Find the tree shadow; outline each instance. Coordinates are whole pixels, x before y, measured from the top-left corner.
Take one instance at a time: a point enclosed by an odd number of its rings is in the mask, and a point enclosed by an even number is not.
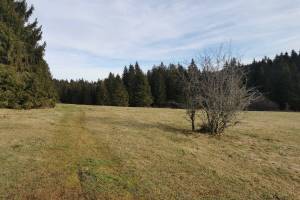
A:
[[[169,132],[173,133],[180,134],[187,136],[190,136],[194,134],[195,132],[191,131],[193,130],[187,129],[186,129],[174,126],[169,124],[158,123],[157,122],[155,127],[165,132]]]
[[[129,127],[138,130],[144,131],[151,130],[152,128],[153,131],[158,130],[165,132],[177,134],[180,134],[186,136],[191,136],[196,134],[199,132],[194,132],[190,129],[186,129],[181,127],[179,127],[174,124],[168,124],[160,122],[156,122],[150,123],[140,121],[136,121],[128,119],[119,119],[108,117],[91,117],[95,119],[88,119],[90,120],[94,120],[99,121],[99,123],[105,124],[111,126],[115,128],[127,128]]]

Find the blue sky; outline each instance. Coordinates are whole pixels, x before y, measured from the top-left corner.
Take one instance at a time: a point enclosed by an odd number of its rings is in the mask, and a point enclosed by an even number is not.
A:
[[[47,44],[46,58],[53,76],[60,79],[74,79],[83,78],[89,80],[95,80],[106,77],[109,72],[122,73],[123,67],[138,60],[144,70],[151,68],[154,64],[158,64],[162,61],[166,63],[186,62],[206,49],[212,48],[224,43],[230,42],[233,49],[244,62],[248,62],[254,58],[259,59],[265,55],[272,57],[281,51],[300,50],[300,0],[212,0],[70,0],[28,0],[28,3],[35,6],[35,16],[43,26],[44,38]]]

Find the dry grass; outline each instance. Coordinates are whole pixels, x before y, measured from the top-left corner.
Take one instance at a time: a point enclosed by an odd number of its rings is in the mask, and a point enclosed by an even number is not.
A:
[[[243,119],[239,125],[228,130],[225,136],[218,138],[213,138],[207,135],[190,134],[189,125],[185,120],[185,112],[181,110],[134,108],[123,108],[59,105],[56,109],[24,111],[0,110],[0,199],[300,199],[300,113],[250,112],[244,114]]]

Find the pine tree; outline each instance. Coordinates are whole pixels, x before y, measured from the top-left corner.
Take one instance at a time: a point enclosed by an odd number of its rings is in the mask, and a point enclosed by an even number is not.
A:
[[[114,81],[113,89],[112,94],[112,105],[115,106],[128,106],[128,103],[129,99],[127,91],[122,81],[122,80],[119,75],[117,75]]]
[[[195,71],[199,71],[198,67],[195,62],[193,58],[189,66],[188,67],[188,71],[192,71],[190,70]]]
[[[115,78],[114,74],[110,73],[107,79],[104,80],[105,86],[108,92],[107,99],[107,105],[111,105],[112,107],[113,103],[113,96],[114,84]]]
[[[119,75],[115,76],[114,74],[110,73],[108,78],[106,79],[105,80],[105,85],[108,92],[108,105],[115,106],[128,106],[128,101],[129,99],[127,91],[124,85],[122,80]]]
[[[41,42],[42,36],[41,28],[36,20],[30,23],[29,19],[33,12],[33,7],[28,7],[26,1],[2,0],[0,2],[0,87],[0,107],[13,108],[23,108],[25,109],[43,107],[50,107],[55,105],[56,100],[56,96],[51,75],[49,71],[49,67],[44,59],[44,55],[46,44]]]
[[[280,63],[273,65],[276,67],[278,71],[277,72],[273,83],[275,87],[273,87],[272,96],[275,101],[277,101],[280,107],[280,109],[288,109],[289,107],[288,103],[289,103],[290,92],[291,86],[291,82],[290,71],[289,67],[287,63],[283,61],[280,61]]]
[[[129,68],[127,75],[126,73],[125,81],[124,83],[126,88],[128,92],[129,98],[129,105],[131,106],[135,106],[135,96],[134,92],[135,88],[135,78],[136,74],[135,69],[133,65],[130,65]]]
[[[252,64],[245,66],[249,72],[248,79],[248,83],[249,87],[256,87],[260,92],[274,103],[281,107],[279,109],[285,109],[289,108],[295,110],[300,110],[300,86],[299,82],[300,78],[300,64],[299,60],[300,56],[295,52],[297,51],[292,51],[290,55],[287,53],[282,53],[278,55],[272,60],[266,57],[260,61],[254,61]]]
[[[151,74],[149,74],[150,78],[151,91],[153,96],[153,102],[155,106],[159,106],[160,107],[166,105],[166,91],[165,74],[166,68],[162,62],[161,65],[158,67],[154,67],[152,70]]]
[[[178,107],[182,107],[184,106],[185,98],[184,93],[183,78],[185,75],[186,71],[182,66],[178,64],[179,65],[170,64],[167,71],[166,78],[166,90],[167,100],[169,103],[170,104],[174,104],[169,106],[173,106]]]
[[[107,89],[105,85],[104,81],[99,80],[97,83],[96,98],[96,105],[108,105],[108,94]]]
[[[129,86],[129,72],[127,66],[125,66],[123,72],[122,79],[123,83],[126,88],[127,90]]]
[[[152,98],[150,85],[149,84],[147,78],[140,68],[137,62],[135,65],[135,73],[134,88],[133,92],[134,96],[134,103],[133,105],[137,107],[146,107],[151,105],[153,101]]]

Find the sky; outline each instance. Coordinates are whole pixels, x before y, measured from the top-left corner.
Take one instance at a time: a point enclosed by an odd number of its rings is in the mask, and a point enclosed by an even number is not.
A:
[[[283,51],[300,50],[300,0],[183,0],[41,0],[27,0],[29,4],[34,4],[35,10],[33,18],[37,17],[39,22],[43,27],[43,40],[47,41],[46,59],[50,67],[51,72],[54,78],[63,79],[77,79],[81,78],[94,81],[100,78],[104,78],[111,72],[121,74],[125,65],[133,64],[138,61],[143,70],[151,69],[153,65],[173,63],[185,63],[208,49],[216,48],[222,44],[230,44],[234,52],[241,58],[244,63],[267,56],[272,57]]]

